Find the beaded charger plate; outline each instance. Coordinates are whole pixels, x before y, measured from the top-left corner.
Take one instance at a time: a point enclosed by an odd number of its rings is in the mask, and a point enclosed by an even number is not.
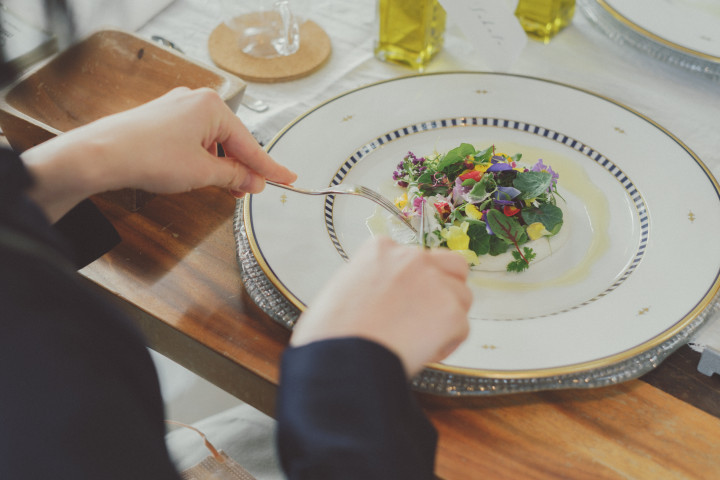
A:
[[[463,142],[483,149],[491,145],[510,155],[521,152],[529,164],[540,158],[560,175],[558,187],[564,201],[566,243],[523,273],[472,270],[468,281],[476,297],[470,312],[471,333],[466,342],[446,360],[429,366],[412,381],[417,390],[448,395],[475,395],[577,387],[598,387],[634,378],[655,367],[694,332],[715,309],[720,283],[720,251],[711,244],[720,232],[720,196],[718,183],[696,155],[672,134],[642,115],[609,99],[577,88],[536,78],[496,73],[457,72],[412,76],[373,84],[345,93],[309,111],[286,127],[267,147],[272,156],[298,173],[298,187],[315,188],[344,182],[364,185],[391,196],[393,171],[409,150],[418,156],[447,151]],[[370,237],[377,233],[378,208],[367,200],[351,196],[309,197],[268,186],[263,193],[239,200],[234,221],[238,259],[248,293],[275,320],[289,328],[332,275]],[[413,292],[409,291],[397,301],[413,302]]]
[[[663,62],[705,74],[716,80],[720,80],[720,3],[714,0],[579,0],[578,5],[585,15],[611,38],[619,42],[628,44]]]

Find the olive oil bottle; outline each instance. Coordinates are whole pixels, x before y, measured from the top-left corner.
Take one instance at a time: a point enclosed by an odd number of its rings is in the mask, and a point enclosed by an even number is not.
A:
[[[575,0],[519,0],[515,13],[523,28],[530,37],[543,42],[548,43],[556,34],[570,23],[574,14],[575,8]]]
[[[377,14],[378,36],[374,51],[376,57],[382,60],[402,64],[422,72],[430,60],[442,47],[445,28],[446,14],[444,10],[437,0],[377,0]]]

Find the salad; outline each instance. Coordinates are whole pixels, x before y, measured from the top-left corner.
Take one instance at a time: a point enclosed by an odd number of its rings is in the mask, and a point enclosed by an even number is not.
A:
[[[495,151],[494,145],[479,151],[472,144],[463,143],[446,153],[419,158],[410,151],[393,172],[393,181],[406,192],[394,202],[409,219],[418,218],[421,211],[425,211],[425,244],[430,247],[445,247],[462,254],[470,265],[478,265],[484,255],[496,256],[510,251],[513,257],[505,269],[510,272],[523,272],[537,256],[528,242],[556,235],[563,226],[563,212],[557,205],[556,197],[560,197],[557,190],[558,174],[541,159],[529,168],[520,165],[521,153],[510,156]]]

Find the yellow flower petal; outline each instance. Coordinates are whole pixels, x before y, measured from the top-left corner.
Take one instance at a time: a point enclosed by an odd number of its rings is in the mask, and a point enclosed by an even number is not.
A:
[[[406,206],[408,201],[407,194],[408,193],[404,193],[402,196],[395,199],[395,206],[400,209],[402,209]]]
[[[482,212],[475,207],[475,206],[471,204],[467,204],[465,207],[465,212],[468,217],[475,220],[482,220]]]
[[[545,235],[550,235],[550,232],[545,229],[544,225],[540,222],[536,222],[529,225],[526,230],[530,240],[536,240],[540,238]]]
[[[453,225],[443,230],[442,235],[446,240],[448,248],[452,250],[468,250],[470,238],[466,233],[467,227],[464,232],[462,227]]]

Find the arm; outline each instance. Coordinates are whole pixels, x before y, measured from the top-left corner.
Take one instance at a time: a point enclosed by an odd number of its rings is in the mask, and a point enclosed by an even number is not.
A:
[[[82,200],[93,194],[125,188],[137,188],[156,193],[177,193],[212,185],[227,188],[236,195],[261,192],[265,178],[289,184],[296,178],[294,174],[274,161],[257,143],[247,129],[214,91],[207,89],[191,90],[181,87],[149,103],[125,112],[110,116],[68,132],[24,152],[22,156],[36,182],[28,194],[42,207],[53,222]],[[217,157],[217,142],[223,145],[227,157]]]
[[[279,447],[283,466],[291,479],[371,478],[376,479],[433,478],[435,431],[415,402],[408,385],[408,378],[418,373],[426,363],[441,360],[455,349],[468,334],[467,314],[473,297],[465,282],[468,271],[464,258],[450,251],[431,251],[396,245],[386,238],[370,242],[330,283],[300,319],[291,338],[291,348],[284,353],[277,410]]]

